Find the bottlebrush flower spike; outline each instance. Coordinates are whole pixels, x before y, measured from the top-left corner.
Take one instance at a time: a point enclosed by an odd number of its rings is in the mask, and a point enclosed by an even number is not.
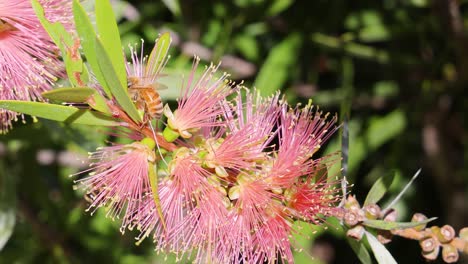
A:
[[[107,215],[113,219],[118,218],[123,214],[122,233],[128,224],[125,220],[129,219],[129,215],[141,206],[146,196],[151,196],[151,189],[148,177],[149,167],[148,162],[154,162],[155,158],[154,147],[154,142],[151,144],[145,144],[149,141],[142,140],[143,143],[139,142],[135,142],[129,145],[119,145],[101,148],[91,154],[90,160],[95,162],[90,164],[91,168],[78,174],[81,174],[90,172],[88,177],[74,181],[84,189],[91,200],[89,208],[93,213],[99,208],[104,206],[108,207]]]
[[[237,256],[242,256],[243,260],[234,261],[234,263],[258,263],[266,260],[273,263],[278,253],[282,254],[280,258],[292,260],[291,245],[289,240],[291,220],[288,216],[286,207],[281,203],[282,195],[273,192],[269,184],[265,181],[265,177],[260,173],[256,175],[249,175],[243,174],[238,177],[237,184],[229,190],[229,199],[233,200],[232,217],[232,222],[228,229],[236,236],[228,234],[228,240],[227,248],[229,249],[224,257],[233,259]]]
[[[224,116],[226,120],[225,123],[228,129],[228,134],[223,137],[218,132],[216,127],[212,133],[215,136],[206,140],[206,149],[208,153],[204,158],[205,164],[211,168],[215,168],[218,172],[227,168],[233,169],[238,171],[255,166],[257,161],[261,161],[265,159],[268,154],[264,151],[272,141],[276,133],[274,128],[277,122],[281,108],[278,103],[279,94],[271,98],[262,98],[257,94],[245,93],[245,100],[242,94],[239,90],[237,97],[234,99],[235,107],[227,102],[223,103],[225,111]]]
[[[183,138],[190,138],[194,132],[199,131],[201,128],[217,126],[221,124],[216,118],[223,114],[221,103],[232,91],[230,84],[226,79],[229,76],[225,73],[219,78],[215,79],[214,74],[216,73],[218,66],[210,65],[198,80],[195,80],[195,73],[199,62],[199,58],[195,58],[190,76],[182,90],[182,95],[178,102],[178,108],[173,114],[169,108],[165,108],[164,114],[168,117],[168,127]]]
[[[30,0],[1,0],[0,5],[0,100],[21,100],[25,101],[42,100],[41,93],[50,89],[54,81],[63,76],[63,64],[58,58],[58,49],[42,27],[34,11]],[[46,18],[51,22],[60,22],[69,30],[71,26],[72,17],[71,12],[71,1],[63,0],[39,0],[44,9]],[[12,121],[17,120],[18,113],[0,109],[0,133],[4,133],[12,127]]]
[[[325,217],[333,215],[335,208],[332,206],[335,204],[342,198],[338,195],[340,190],[333,187],[337,184],[334,182],[327,182],[326,173],[322,172],[317,168],[317,172],[312,174],[295,184],[290,188],[285,191],[285,199],[287,204],[295,218],[305,221],[317,224]]]
[[[271,181],[282,187],[287,187],[296,181],[298,177],[312,173],[315,169],[315,162],[311,157],[321,146],[337,129],[334,125],[337,120],[335,115],[331,120],[327,121],[328,113],[323,116],[321,111],[313,111],[313,107],[309,104],[302,109],[297,108],[289,111],[286,103],[283,107],[281,118],[281,124],[279,132],[279,146],[276,158],[272,168]]]

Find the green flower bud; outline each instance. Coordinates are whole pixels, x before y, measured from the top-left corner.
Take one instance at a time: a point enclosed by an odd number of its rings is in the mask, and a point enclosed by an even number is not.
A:
[[[448,263],[453,263],[457,262],[459,258],[459,254],[458,251],[453,245],[449,244],[444,244],[446,245],[443,245],[442,253],[442,257],[445,262]]]
[[[353,228],[348,230],[346,234],[347,236],[352,238],[358,241],[360,241],[362,238],[365,232],[365,228],[363,226],[359,225],[354,227]]]
[[[419,241],[421,242],[419,242],[423,252],[430,252],[434,251],[435,248],[438,247],[438,244],[435,238],[431,236],[428,237],[424,238]]]
[[[180,135],[177,131],[174,130],[169,127],[166,127],[163,132],[163,136],[166,141],[168,142],[172,142],[176,140]]]
[[[424,252],[423,250],[422,255],[426,260],[430,261],[435,260],[436,260],[440,251],[440,248],[438,246],[434,248],[435,249],[429,252]]]
[[[380,215],[380,213],[381,211],[379,206],[375,204],[369,204],[371,205],[367,205],[363,208],[365,215],[365,217],[368,219],[373,219],[371,220],[377,219]]]
[[[425,215],[424,215],[420,213],[417,213],[413,215],[411,222],[420,222],[428,219],[427,218]],[[415,227],[413,228],[417,231],[420,231],[426,228],[426,224],[422,224]]]

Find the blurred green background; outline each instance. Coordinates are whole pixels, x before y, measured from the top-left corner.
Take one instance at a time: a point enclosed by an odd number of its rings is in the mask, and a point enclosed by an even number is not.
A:
[[[361,202],[377,177],[396,172],[397,180],[386,200],[395,196],[418,169],[422,167],[422,173],[397,206],[400,220],[410,220],[412,213],[417,212],[440,217],[433,224],[451,224],[456,230],[468,224],[467,202],[468,162],[468,91],[468,0],[364,0],[358,1],[322,0],[308,1],[274,0],[197,1],[155,0],[112,1],[118,18],[124,45],[138,43],[144,38],[148,53],[159,32],[171,31],[173,36],[172,57],[168,66],[166,82],[172,88],[162,92],[165,100],[174,100],[181,85],[181,76],[189,71],[193,54],[200,56],[203,64],[222,61],[221,70],[231,73],[231,78],[269,94],[279,89],[285,93],[290,103],[305,102],[310,98],[324,111],[338,113],[341,118],[349,117],[348,127],[350,136],[348,176],[353,191]],[[113,141],[98,129],[72,128],[42,120],[38,122],[17,123],[14,130],[0,139],[0,248],[12,232],[12,236],[0,252],[0,263],[162,263],[166,256],[156,255],[150,239],[135,247],[132,231],[121,236],[118,223],[105,218],[103,211],[90,217],[81,192],[73,190],[73,179],[68,176],[83,168],[87,152],[92,151],[105,140]],[[297,242],[306,250],[296,256],[297,263],[359,263],[342,234],[330,226],[303,231],[307,234],[317,233]],[[396,238],[388,247],[398,263],[421,263],[419,243]],[[336,133],[322,153],[340,150],[340,135]],[[174,263],[174,257],[167,256],[166,263]]]

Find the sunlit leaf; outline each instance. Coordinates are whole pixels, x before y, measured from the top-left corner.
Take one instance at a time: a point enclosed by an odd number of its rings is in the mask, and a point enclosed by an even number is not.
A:
[[[301,37],[297,34],[292,34],[279,44],[273,48],[262,66],[254,83],[254,85],[260,92],[263,96],[268,96],[283,87],[287,80],[291,68],[297,60],[297,53],[292,51],[298,50],[301,42]]]
[[[371,204],[375,204],[379,202],[380,200],[385,194],[389,189],[393,182],[394,176],[395,178],[395,173],[390,173],[380,178],[374,183],[367,196],[364,203],[364,206]]]
[[[110,114],[111,113],[106,103],[106,101],[99,93],[96,89],[88,87],[69,87],[67,88],[60,88],[52,90],[42,93],[42,96],[47,99],[61,102],[72,103],[85,103],[89,104],[92,108],[101,112]]]
[[[81,41],[81,45],[84,53],[94,75],[103,88],[104,92],[106,93],[109,98],[112,98],[110,91],[105,82],[105,80],[98,63],[96,51],[95,44],[96,33],[93,26],[90,21],[88,16],[78,0],[73,0],[73,12],[75,21],[75,25]]]
[[[162,67],[165,62],[166,57],[170,47],[171,41],[171,37],[169,32],[166,32],[161,35],[156,41],[155,45],[148,59],[148,66],[145,70],[145,76],[150,76],[156,74]]]
[[[16,220],[16,216],[15,211],[13,208],[0,208],[0,251],[2,250],[6,243],[7,243],[13,232]]]
[[[365,220],[363,223],[365,226],[378,229],[381,230],[386,230],[403,229],[410,228],[423,224],[425,224],[434,220],[438,218],[434,217],[433,218],[427,219],[423,221],[417,222],[392,222],[381,220]]]
[[[66,102],[81,103],[85,102],[96,92],[95,89],[88,87],[63,87],[65,88],[60,88],[52,90],[42,93],[43,97],[50,100],[54,100],[62,102]]]
[[[294,1],[292,0],[275,0],[268,9],[266,13],[266,14],[270,16],[274,16],[280,13],[286,9],[294,3]]]
[[[60,49],[63,59],[65,63],[67,74],[71,83],[75,86],[79,86],[81,81],[86,81],[85,76],[87,79],[87,74],[81,74],[86,71],[83,68],[83,62],[79,53],[78,48],[78,42],[75,43],[71,34],[67,32],[64,26],[58,22],[50,23],[45,16],[44,10],[40,3],[36,0],[32,0],[32,5],[38,18],[42,25],[54,42]]]
[[[372,264],[372,260],[368,251],[364,244],[363,245],[362,241],[357,241],[351,238],[347,237],[347,241],[359,259],[363,264]]]
[[[8,241],[11,236],[13,232],[16,220],[16,212],[15,214],[16,200],[15,186],[12,173],[7,173],[6,168],[5,170],[4,165],[0,160],[0,252]]]
[[[42,6],[38,1],[39,0],[31,0],[33,8],[35,11],[36,15],[44,28],[56,45],[60,44],[60,43],[64,42],[69,45],[73,44],[72,43],[72,38],[70,34],[65,30],[64,26],[59,23],[51,23],[46,19],[43,7]]]
[[[162,1],[166,6],[174,15],[179,16],[180,14],[180,8],[179,1],[177,0],[162,0]]]
[[[375,257],[377,260],[379,264],[398,264],[390,253],[385,247],[385,246],[380,243],[375,236],[368,232],[366,232],[366,236],[369,243],[371,247]]]
[[[107,53],[111,63],[112,67],[114,68],[115,74],[114,74],[118,79],[122,87],[125,87],[127,84],[125,61],[123,54],[121,41],[116,19],[111,5],[109,0],[100,0],[95,3],[96,22],[101,43]],[[96,52],[101,56],[102,52]],[[105,76],[106,74],[104,71],[103,73]],[[109,83],[106,77],[106,81]]]
[[[103,74],[108,87],[109,87],[112,94],[123,109],[134,121],[141,122],[141,118],[127,92],[126,86],[122,86],[118,79],[117,75],[109,57],[105,49],[102,45],[100,40],[96,38],[95,42],[96,52],[101,55],[98,61],[101,70]]]
[[[402,111],[396,110],[384,116],[373,118],[369,127],[366,134],[366,142],[370,147],[374,149],[381,145],[385,142],[399,134],[406,126],[406,118]]]
[[[75,107],[36,102],[22,101],[4,100],[0,100],[0,108],[47,119],[63,122],[69,124],[97,125],[102,126],[116,126],[119,124],[109,116],[87,109],[80,109]]]

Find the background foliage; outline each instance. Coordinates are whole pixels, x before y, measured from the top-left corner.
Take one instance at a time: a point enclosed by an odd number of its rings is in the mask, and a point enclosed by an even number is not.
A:
[[[422,168],[422,174],[397,206],[402,220],[409,220],[413,211],[440,217],[433,224],[452,224],[456,230],[467,225],[468,139],[468,99],[466,89],[468,82],[468,39],[466,35],[468,24],[468,1],[440,0],[325,1],[259,0],[209,1],[142,0],[125,2],[115,0],[113,4],[117,13],[124,46],[145,41],[148,52],[159,32],[171,31],[174,39],[171,59],[168,66],[166,84],[171,88],[162,92],[164,98],[174,101],[181,83],[181,75],[190,69],[192,55],[197,54],[205,63],[222,61],[221,68],[238,81],[243,80],[246,86],[259,88],[265,95],[281,89],[287,96],[290,103],[305,102],[310,98],[325,111],[339,113],[343,120],[347,116],[350,136],[348,178],[353,185],[352,192],[362,201],[374,181],[385,174],[396,173],[397,179],[386,198],[390,200],[409,180],[418,168]],[[73,180],[68,176],[84,166],[82,160],[104,140],[113,141],[104,133],[68,127],[42,120],[36,123],[18,124],[9,134],[0,137],[0,247],[13,228],[13,235],[0,253],[0,263],[74,263],[103,261],[114,263],[160,263],[165,257],[154,254],[150,240],[136,247],[131,232],[122,236],[118,231],[118,224],[105,218],[103,211],[91,216],[84,212],[87,205],[80,192],[73,190]],[[304,235],[317,234],[298,241],[306,251],[296,255],[297,263],[311,263],[311,255],[316,263],[357,263],[357,259],[347,244],[343,234],[332,225],[327,228],[305,228]],[[388,247],[399,263],[421,262],[420,249],[416,242],[397,239]],[[340,149],[340,137],[336,134],[323,152],[332,152]],[[166,262],[174,262],[170,255]],[[17,222],[13,227],[14,214]]]

